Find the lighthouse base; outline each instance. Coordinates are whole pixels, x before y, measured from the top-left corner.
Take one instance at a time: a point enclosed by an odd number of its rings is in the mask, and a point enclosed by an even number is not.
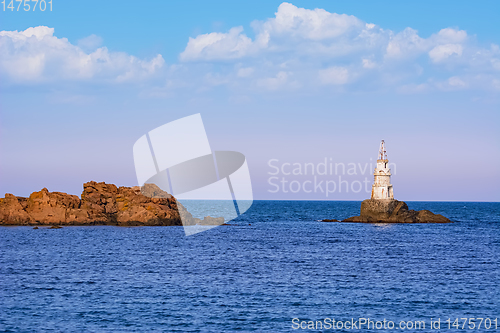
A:
[[[387,200],[390,199],[394,200],[393,187],[392,185],[385,185],[373,184],[372,187],[371,199],[383,200]]]

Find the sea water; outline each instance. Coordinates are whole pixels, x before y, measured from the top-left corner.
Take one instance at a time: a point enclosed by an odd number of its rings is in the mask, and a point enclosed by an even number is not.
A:
[[[378,332],[395,331],[400,322],[425,321],[426,329],[420,331],[464,332],[462,325],[448,329],[447,319],[466,318],[500,318],[500,203],[444,202],[408,202],[410,209],[426,209],[448,216],[454,224],[375,224],[318,222],[322,219],[342,219],[359,214],[360,202],[296,201],[255,201],[249,211],[226,226],[220,226],[186,238],[182,227],[117,227],[109,226],[65,227],[61,229],[22,227],[0,227],[0,330],[8,332],[137,332],[199,332],[300,331],[313,321],[318,331],[328,331],[328,327],[318,328],[332,319],[346,323],[364,318],[374,321],[392,321],[396,329],[374,329]],[[483,324],[478,332],[495,332],[494,322],[487,330]],[[431,327],[431,321],[440,320],[440,331]]]

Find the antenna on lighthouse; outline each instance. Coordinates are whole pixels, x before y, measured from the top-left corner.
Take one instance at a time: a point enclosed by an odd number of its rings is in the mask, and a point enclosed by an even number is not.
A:
[[[379,152],[379,156],[378,159],[381,160],[386,160],[387,158],[387,156],[385,148],[385,143],[383,139],[380,144]]]

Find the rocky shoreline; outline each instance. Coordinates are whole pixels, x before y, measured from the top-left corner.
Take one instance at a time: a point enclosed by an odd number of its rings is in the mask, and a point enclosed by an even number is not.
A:
[[[194,217],[172,196],[153,184],[146,184],[142,187],[120,187],[102,182],[91,181],[83,184],[83,191],[80,197],[60,192],[50,192],[45,188],[40,191],[32,193],[28,198],[20,197],[7,193],[4,198],[0,198],[0,226],[61,226],[106,225],[129,226],[164,226],[201,225],[218,225],[224,223],[224,217],[215,218],[208,216],[202,220]]]
[[[362,202],[359,216],[350,217],[341,221],[342,222],[378,223],[452,223],[449,219],[439,214],[435,214],[427,210],[423,210],[417,211],[408,209],[408,205],[404,202],[393,199],[367,199]]]

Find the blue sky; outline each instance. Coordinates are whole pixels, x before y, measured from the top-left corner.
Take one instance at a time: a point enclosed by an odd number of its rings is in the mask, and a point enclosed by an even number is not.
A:
[[[330,199],[361,200],[370,195],[364,192],[320,193],[272,193],[270,160],[279,160],[273,164],[320,163],[326,158],[338,163],[364,165],[375,159],[380,139],[386,139],[390,161],[398,166],[393,178],[395,197],[402,200],[451,200],[498,201],[500,180],[499,122],[500,98],[500,4],[496,1],[386,2],[299,1],[290,3],[270,1],[234,2],[225,1],[141,2],[53,1],[53,12],[0,12],[0,191],[24,195],[41,188],[79,194],[84,181],[95,180],[131,186],[136,184],[131,145],[144,133],[167,122],[198,112],[202,115],[213,150],[237,150],[247,155],[256,199]],[[371,171],[361,174],[341,175],[351,182],[371,179]],[[312,175],[280,176],[301,183],[311,180]]]

